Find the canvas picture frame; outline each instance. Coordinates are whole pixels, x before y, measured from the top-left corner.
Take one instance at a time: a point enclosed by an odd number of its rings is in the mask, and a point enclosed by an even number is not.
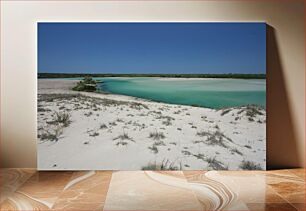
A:
[[[84,22],[39,22],[38,27],[38,136],[37,144],[38,150],[38,169],[43,170],[221,170],[265,170],[266,166],[266,63],[265,59],[266,49],[266,23],[250,23],[156,22],[139,23],[135,22],[90,23]]]

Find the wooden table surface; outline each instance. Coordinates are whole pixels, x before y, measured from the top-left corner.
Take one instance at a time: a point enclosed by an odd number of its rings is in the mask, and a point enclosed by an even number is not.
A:
[[[267,171],[154,171],[75,171],[39,172],[33,169],[1,169],[1,210],[278,210],[305,210],[305,169],[291,169]]]

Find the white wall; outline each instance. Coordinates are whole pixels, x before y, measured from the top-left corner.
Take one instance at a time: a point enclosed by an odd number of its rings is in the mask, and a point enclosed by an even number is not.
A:
[[[67,1],[63,2],[57,1],[1,1],[1,155],[1,159],[4,167],[36,167],[36,114],[37,64],[36,53],[37,43],[36,21],[161,21],[182,21],[229,22],[233,21],[244,22],[253,22],[264,21],[274,28],[272,43],[275,41],[274,50],[269,51],[271,56],[268,74],[271,80],[271,94],[268,98],[268,131],[268,162],[270,166],[280,166],[287,167],[304,165],[305,111],[305,59],[304,5],[303,1],[236,1],[113,1]]]

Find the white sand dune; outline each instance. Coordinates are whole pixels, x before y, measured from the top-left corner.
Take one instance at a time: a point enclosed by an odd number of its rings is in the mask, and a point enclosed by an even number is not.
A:
[[[244,107],[219,110],[205,108],[158,103],[126,96],[108,94],[75,92],[70,90],[77,81],[69,80],[62,80],[38,79],[38,169],[43,170],[62,170],[66,169],[73,170],[103,169],[112,170],[139,170],[145,167],[150,168],[163,164],[163,169],[203,170],[210,169],[229,169],[234,170],[243,168],[242,164],[250,164],[244,166],[259,166],[265,170],[266,154],[266,110],[252,107]],[[56,121],[56,112],[61,116],[68,114],[70,120],[66,122]]]

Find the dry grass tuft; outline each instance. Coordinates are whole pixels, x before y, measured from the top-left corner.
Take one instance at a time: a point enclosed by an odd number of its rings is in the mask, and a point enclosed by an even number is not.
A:
[[[261,165],[251,161],[245,161],[245,160],[243,161],[242,162],[239,167],[244,170],[262,170],[262,167],[260,166]]]
[[[155,131],[156,132],[152,132],[149,134],[149,138],[152,138],[154,140],[158,140],[166,138],[165,137],[164,133],[163,132],[159,132]]]
[[[175,165],[175,162],[172,162],[167,159],[168,160],[163,160],[161,164],[157,164],[156,162],[154,163],[150,163],[146,166],[144,166],[143,165],[142,170],[160,170],[158,171],[163,170],[182,170],[182,167],[180,162],[179,166]]]

